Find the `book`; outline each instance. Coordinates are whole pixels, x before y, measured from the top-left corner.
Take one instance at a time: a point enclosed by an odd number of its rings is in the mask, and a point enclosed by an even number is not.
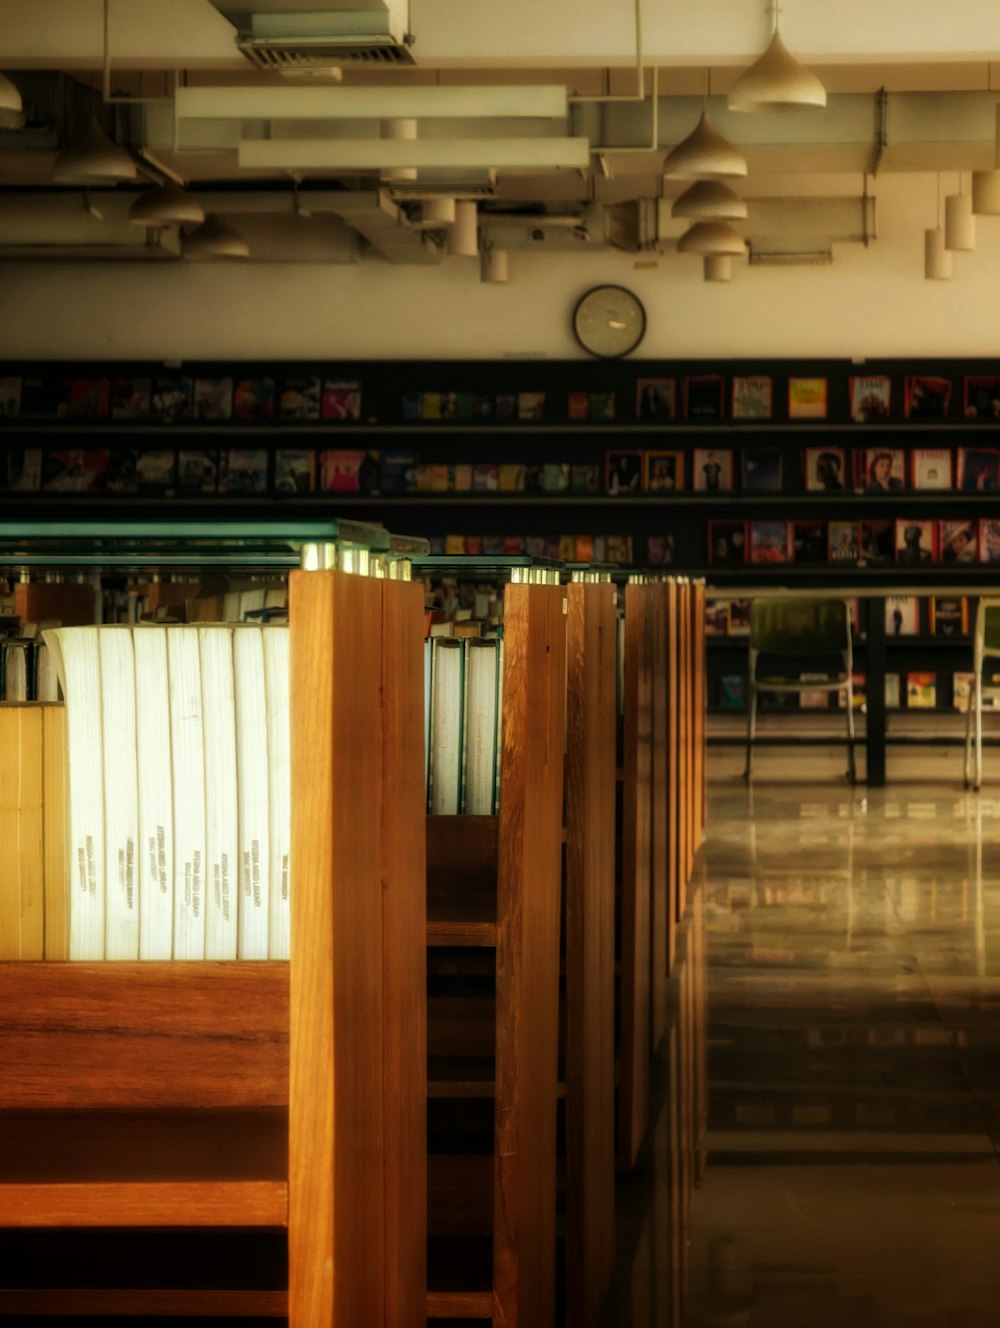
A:
[[[636,379],[636,416],[640,419],[670,420],[676,417],[676,381],[672,378],[641,378]]]
[[[957,486],[960,490],[972,492],[996,491],[1000,482],[1000,449],[985,447],[959,447],[957,455]]]
[[[1000,563],[1000,519],[983,517],[979,522],[979,561],[986,563]]]
[[[648,535],[647,540],[647,562],[653,566],[662,566],[674,564],[675,548],[674,537],[672,533],[662,535]],[[594,553],[594,560],[601,561]]]
[[[684,476],[683,453],[679,451],[662,451],[657,450],[644,452],[644,487],[647,491],[668,493],[682,491],[684,487]]]
[[[98,627],[51,628],[45,635],[67,703],[66,716],[66,745],[67,801],[66,841],[68,892],[68,958],[76,960],[103,960],[105,952],[105,873],[102,709],[99,634]]]
[[[310,448],[302,449],[280,448],[275,451],[274,474],[274,491],[277,496],[306,494],[314,492],[316,487],[316,452]]]
[[[321,381],[318,376],[288,378],[283,381],[279,399],[279,418],[284,421],[314,421],[320,419]]]
[[[858,526],[856,521],[835,520],[828,523],[828,561],[832,563],[856,563],[860,555]]]
[[[496,792],[498,784],[498,682],[499,642],[495,640],[473,639],[465,641],[463,665],[465,672],[465,709],[463,729],[464,764],[463,771],[462,811],[472,815],[491,815],[496,809]]]
[[[67,449],[49,449],[44,453],[42,489],[49,492],[76,493],[98,492],[103,490],[110,452],[106,449],[86,450],[77,448]]]
[[[595,494],[601,492],[601,469],[597,463],[573,463],[570,467],[570,481],[569,492],[576,494]]]
[[[233,628],[220,624],[198,627],[201,673],[201,698],[204,733],[205,797],[205,861],[204,876],[205,958],[209,960],[229,960],[237,958],[238,878],[239,847],[234,674]]]
[[[21,377],[5,375],[0,377],[0,418],[14,418],[20,414],[21,396]]]
[[[168,696],[172,782],[174,866],[173,901],[173,959],[198,960],[205,958],[205,896],[206,814],[204,736],[200,654],[198,628],[194,626],[172,626],[167,630]],[[136,632],[157,630],[139,627]]]
[[[415,492],[417,481],[417,453],[415,448],[394,448],[381,451],[380,472],[380,483],[381,493],[389,495]]]
[[[741,486],[744,492],[759,493],[780,493],[782,489],[783,460],[781,450],[775,447],[746,447],[741,452]]]
[[[1000,375],[968,375],[964,378],[963,391],[963,414],[968,418],[985,420],[1000,419]]]
[[[106,491],[110,493],[134,493],[138,491],[138,481],[136,471],[138,459],[138,449],[128,448],[114,448],[109,453],[105,482]]]
[[[732,416],[733,420],[744,419],[770,419],[772,415],[772,379],[768,376],[757,375],[753,376],[734,376],[732,383]]]
[[[71,378],[64,380],[61,385],[57,413],[58,418],[95,421],[107,420],[110,410],[110,382],[108,378]]]
[[[893,520],[884,519],[862,519],[859,523],[859,560],[867,564],[893,563],[895,553],[895,533]]]
[[[361,416],[362,392],[360,382],[328,378],[324,380],[321,398],[321,418],[328,421],[359,420]]]
[[[897,563],[916,564],[926,564],[936,561],[936,522],[928,520],[897,519],[895,525],[895,537],[896,559]]]
[[[942,377],[927,375],[913,375],[904,377],[904,417],[916,419],[944,419],[948,414],[952,390],[951,380]]]
[[[749,562],[754,563],[781,563],[789,561],[789,544],[788,523],[784,521],[768,520],[753,520],[749,521],[750,549]]]
[[[727,448],[695,448],[693,452],[692,470],[694,491],[702,492],[730,492],[733,488],[733,451]]]
[[[888,596],[885,601],[885,629],[887,637],[897,637],[907,635],[918,635],[920,631],[920,601],[918,596],[907,595],[905,596]]]
[[[321,489],[325,492],[358,494],[362,492],[362,468],[366,459],[366,453],[361,450],[344,450],[332,449],[320,451],[320,463]]]
[[[913,448],[910,453],[911,471],[911,485],[912,489],[931,490],[946,490],[952,487],[952,454],[948,448],[922,448]]]
[[[197,377],[194,382],[193,405],[193,415],[196,420],[206,422],[219,422],[228,421],[233,415],[233,378],[226,376],[222,377]]]
[[[7,452],[6,490],[14,492],[37,492],[41,489],[43,470],[43,453],[41,448],[9,448]]]
[[[148,377],[115,376],[111,381],[111,417],[116,420],[141,421],[149,418],[152,404],[152,379]]]
[[[140,450],[135,459],[135,478],[138,491],[145,494],[167,496],[173,493],[176,457],[174,449]]]
[[[623,495],[640,492],[642,486],[643,464],[643,454],[639,451],[610,451],[606,453],[605,466],[606,490],[610,495]]]
[[[788,419],[826,419],[828,412],[828,380],[824,377],[801,377],[795,376],[788,379]]]
[[[138,827],[139,957],[144,960],[169,960],[173,954],[174,838],[173,792],[167,630],[148,625],[133,632],[133,650],[135,663]]]
[[[541,391],[519,392],[517,398],[517,418],[524,420],[539,420],[544,419],[545,393]]]
[[[961,713],[966,713],[969,707],[973,682],[975,677],[974,673],[965,671],[957,671],[952,674],[952,707]],[[984,697],[984,706],[987,702]]]
[[[851,419],[860,423],[880,422],[889,419],[891,394],[891,380],[886,375],[869,375],[867,376],[850,376],[849,381],[849,398]]]
[[[727,520],[710,520],[708,524],[708,558],[711,563],[724,565],[743,564],[747,558],[747,536],[746,521]]]
[[[907,708],[934,708],[936,704],[936,674],[931,671],[909,671],[906,676],[906,688]]]
[[[938,538],[941,562],[946,563],[976,563],[979,558],[979,523],[977,518],[940,520],[938,524]]]
[[[461,642],[448,637],[435,637],[432,644],[429,773],[429,811],[433,814],[458,814],[461,804],[463,689],[463,648]]]
[[[928,603],[929,630],[932,635],[952,637],[968,636],[969,624],[968,601],[966,597],[944,596],[931,596]]]
[[[264,705],[267,727],[267,774],[269,817],[269,881],[268,954],[270,959],[288,959],[290,954],[290,930],[291,786],[289,633],[286,627],[275,625],[264,628],[262,634],[264,661]]]
[[[195,451],[179,450],[177,455],[176,487],[178,493],[214,493],[217,489],[219,477],[219,453],[215,450],[207,450]]]
[[[270,912],[270,820],[268,778],[268,748],[263,631],[278,630],[248,625],[237,627],[233,633],[233,657],[238,805],[238,835],[237,868],[238,889],[237,926],[238,932],[237,951],[240,959],[264,959],[268,957],[268,928]]]
[[[139,894],[137,886],[138,804],[136,673],[131,629],[124,627],[119,629],[105,628],[99,634],[99,653],[102,725],[102,749],[106,883],[105,896],[105,958],[109,960],[137,960],[139,956]]]
[[[728,631],[729,611],[729,603],[725,600],[708,599],[705,603],[705,619],[704,626],[706,635],[713,636],[727,635]]]
[[[859,456],[863,456],[864,472],[862,479],[864,492],[870,494],[879,494],[900,492],[905,488],[906,476],[905,454],[902,449],[882,448],[866,448]]]
[[[837,446],[822,446],[803,449],[803,466],[806,490],[810,492],[843,491],[846,487],[847,465],[845,449]]]
[[[153,384],[151,406],[151,416],[154,421],[168,424],[180,422],[192,417],[193,379],[186,377],[176,378],[155,378]]]
[[[499,464],[499,492],[523,492],[525,488],[525,466],[520,463],[505,462]],[[470,469],[468,489],[471,489],[471,467]]]
[[[218,482],[219,493],[260,494],[268,492],[268,452],[266,448],[242,448],[238,449],[226,449],[221,452]]]
[[[718,708],[727,711],[742,711],[746,709],[746,680],[744,676],[735,674],[720,675],[718,686]]]
[[[901,675],[897,672],[887,672],[884,676],[884,704],[887,709],[898,709],[901,705]]]
[[[236,380],[233,399],[233,413],[237,419],[247,421],[268,421],[274,418],[275,400],[275,386],[273,378],[262,376],[240,378]]]
[[[683,379],[683,398],[685,418],[693,420],[724,419],[724,381],[721,375],[711,374],[703,375],[686,375]]]

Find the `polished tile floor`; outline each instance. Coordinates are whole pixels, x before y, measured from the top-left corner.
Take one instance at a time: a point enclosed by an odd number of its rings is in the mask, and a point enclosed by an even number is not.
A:
[[[876,790],[834,785],[725,782],[712,787],[708,840],[697,863],[708,968],[688,978],[707,1003],[708,1111],[702,1159],[691,1157],[698,1131],[684,1130],[676,1098],[691,1098],[690,1086],[677,1083],[675,1054],[661,1057],[658,1113],[640,1170],[622,1183],[619,1227],[620,1273],[606,1323],[639,1328],[694,1328],[741,1324],[764,1328],[1000,1328],[1000,798],[927,783]],[[674,1032],[680,1043],[696,1035],[698,1022],[679,1014]],[[688,945],[686,963],[696,963],[700,947]]]

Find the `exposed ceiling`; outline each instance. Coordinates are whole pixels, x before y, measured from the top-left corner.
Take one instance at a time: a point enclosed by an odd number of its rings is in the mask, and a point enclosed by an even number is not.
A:
[[[441,262],[448,239],[427,201],[444,195],[477,202],[481,240],[498,248],[542,246],[586,252],[610,243],[636,249],[669,247],[686,225],[670,217],[671,202],[690,183],[663,177],[665,151],[689,134],[706,104],[713,123],[747,158],[749,176],[735,184],[751,211],[741,229],[760,253],[813,256],[841,243],[876,239],[878,176],[885,172],[965,172],[994,166],[1000,54],[1000,15],[972,28],[975,0],[925,11],[924,0],[884,0],[910,27],[894,53],[885,37],[853,52],[832,35],[824,48],[814,26],[801,53],[829,91],[827,108],[761,116],[727,112],[725,93],[738,72],[765,46],[768,31],[762,3],[704,0],[702,19],[715,19],[715,30],[682,31],[676,2],[651,23],[641,1],[582,0],[566,9],[584,30],[558,43],[548,17],[525,34],[524,1],[492,7],[489,23],[468,1],[364,0],[146,0],[6,0],[0,43],[0,66],[23,95],[24,125],[0,130],[0,258],[35,256],[176,259],[181,241],[176,227],[145,230],[128,222],[128,207],[144,183],[176,179],[238,226],[256,260],[354,262],[371,253],[395,263]],[[84,189],[53,183],[53,161],[93,115],[141,164],[139,185]],[[490,25],[505,8],[515,33],[502,41]],[[854,0],[840,0],[845,21]]]

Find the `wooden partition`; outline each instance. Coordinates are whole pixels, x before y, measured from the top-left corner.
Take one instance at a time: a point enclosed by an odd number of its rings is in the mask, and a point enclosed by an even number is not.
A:
[[[693,628],[694,654],[694,694],[693,707],[695,728],[694,743],[695,771],[695,790],[697,802],[696,833],[696,846],[700,846],[704,841],[707,824],[707,661],[706,620],[706,581],[700,578],[694,581]]]
[[[667,655],[668,584],[660,580],[650,586],[651,748],[650,811],[650,916],[651,931],[650,952],[650,1054],[655,1055],[667,1031],[667,997],[674,929],[673,903],[670,897],[670,833],[669,800],[670,794],[668,749],[669,731],[669,685]]]
[[[296,904],[292,922],[289,1192],[289,1319],[291,1328],[403,1328],[423,1323],[425,1315],[426,1181],[426,1024],[422,688],[423,603],[420,586],[316,571],[292,573],[290,591],[292,699],[293,865]]]
[[[616,591],[610,584],[570,584],[567,589],[567,710],[565,890],[566,950],[565,1074],[566,1082],[566,1322],[577,1328],[590,1328],[597,1323],[611,1280],[615,1249],[614,1028],[615,754],[616,698]]]

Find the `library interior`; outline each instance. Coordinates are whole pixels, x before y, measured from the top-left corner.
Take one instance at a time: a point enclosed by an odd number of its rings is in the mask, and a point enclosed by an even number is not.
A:
[[[722,1328],[997,1328],[1000,1285],[991,1236],[1000,1217],[1000,998],[988,952],[1000,929],[1000,428],[1000,8],[977,1],[531,0],[5,0],[0,6],[0,1315],[15,1323],[289,1324],[289,1328]]]

